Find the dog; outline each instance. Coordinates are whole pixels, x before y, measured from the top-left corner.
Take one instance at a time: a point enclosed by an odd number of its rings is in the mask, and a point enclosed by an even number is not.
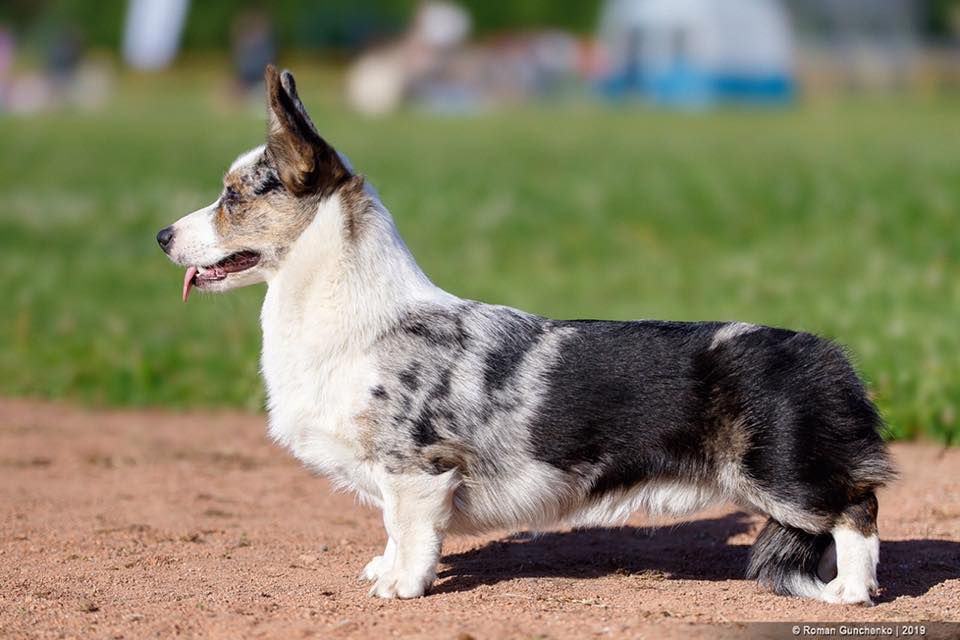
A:
[[[262,365],[271,437],[309,467],[382,509],[388,539],[384,551],[368,563],[360,575],[373,583],[370,594],[389,599],[423,596],[434,582],[444,536],[493,530],[621,524],[636,510],[676,517],[724,500],[768,518],[752,549],[746,574],[779,594],[816,598],[827,602],[873,604],[879,549],[876,490],[896,476],[882,436],[884,423],[841,347],[808,333],[735,322],[552,320],[507,307],[463,300],[435,286],[416,263],[374,188],[319,134],[298,95],[293,75],[270,66],[265,73],[269,122],[266,144],[240,156],[229,168],[218,200],[161,230],[156,239],[172,261],[186,269],[182,292],[220,292],[260,282],[268,283],[262,310]]]

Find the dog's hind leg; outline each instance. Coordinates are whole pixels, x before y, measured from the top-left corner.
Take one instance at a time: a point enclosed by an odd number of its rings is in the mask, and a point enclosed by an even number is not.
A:
[[[391,559],[389,546],[376,569],[380,572],[370,594],[385,598],[413,598],[422,596],[436,578],[436,566],[440,556],[442,542],[452,515],[454,493],[461,479],[456,469],[440,474],[415,473],[397,474],[384,472],[378,482],[383,496],[384,523],[388,534],[395,547]]]
[[[862,499],[846,508],[832,530],[833,542],[822,560],[819,571],[822,578],[832,578],[823,589],[820,598],[827,602],[850,604],[872,604],[871,596],[876,594],[878,588],[876,569],[879,559],[879,542],[877,524],[878,501],[872,491]],[[831,562],[835,555],[835,568]]]
[[[869,492],[862,498],[846,507],[834,521],[831,529],[828,524],[821,533],[813,533],[789,526],[771,518],[759,535],[752,549],[747,575],[780,594],[816,598],[831,603],[872,605],[871,597],[878,589],[876,570],[879,559],[879,541],[876,522],[878,504],[874,492]]]

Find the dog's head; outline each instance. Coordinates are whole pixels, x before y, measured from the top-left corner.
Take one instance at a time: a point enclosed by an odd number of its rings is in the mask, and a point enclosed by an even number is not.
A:
[[[363,180],[353,176],[346,162],[318,133],[298,96],[293,76],[287,71],[280,73],[271,64],[266,71],[269,124],[266,144],[238,157],[223,178],[224,188],[216,202],[183,217],[158,233],[157,239],[161,247],[175,263],[187,268],[183,286],[184,302],[193,286],[208,291],[223,291],[264,281],[279,268],[288,249],[312,220],[320,203],[345,186]]]

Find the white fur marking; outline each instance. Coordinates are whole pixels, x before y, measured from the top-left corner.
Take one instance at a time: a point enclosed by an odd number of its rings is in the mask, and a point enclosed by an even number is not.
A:
[[[244,167],[254,164],[262,155],[266,149],[265,145],[261,145],[237,157],[237,158],[231,165],[228,172],[233,172]]]
[[[732,323],[727,323],[715,332],[710,348],[715,348],[722,343],[738,336],[756,331],[759,327],[750,323],[740,322],[734,322]]]
[[[738,504],[748,509],[765,513],[783,524],[810,531],[820,530],[825,524],[822,519],[805,511],[793,507],[788,503],[778,500],[760,489],[754,481],[744,475],[738,462],[728,462],[721,465],[719,470],[718,483],[722,492]]]
[[[383,560],[377,568],[381,571],[370,593],[383,598],[413,598],[422,596],[436,578],[436,566],[440,556],[442,540],[450,521],[453,507],[453,495],[460,482],[460,475],[456,469],[439,475],[417,474],[380,474],[379,479],[384,497],[384,522],[391,540],[395,541],[396,548],[390,566]]]
[[[378,335],[417,300],[443,300],[445,295],[424,277],[400,239],[386,210],[371,230],[369,256],[346,263],[340,201],[335,197],[322,200],[313,220],[291,247],[280,270],[268,276],[268,288],[261,313],[263,340],[261,369],[267,387],[270,434],[277,442],[290,449],[296,457],[333,480],[339,488],[355,491],[364,499],[379,505],[382,497],[374,476],[379,467],[363,460],[355,419],[366,407],[366,390],[378,383],[379,372],[370,347]]]
[[[211,265],[224,258],[226,254],[220,247],[214,224],[214,216],[219,203],[219,199],[205,207],[184,216],[173,224],[174,235],[170,255],[174,262],[185,266],[189,265],[200,266]]]
[[[871,593],[877,590],[876,567],[879,560],[879,540],[877,535],[864,536],[859,532],[845,525],[839,525],[831,531],[836,545],[837,567],[837,576],[824,587],[820,595],[822,600],[832,603],[872,605]]]
[[[384,551],[382,555],[374,557],[365,567],[360,577],[365,580],[375,582],[381,578],[388,570],[392,568],[396,560],[397,546],[394,539],[390,537],[387,542]]]
[[[568,520],[575,526],[615,525],[621,524],[634,513],[641,510],[651,517],[686,515],[703,509],[719,499],[717,491],[713,488],[675,481],[665,481],[648,483],[625,491],[610,493],[586,505],[571,516]]]

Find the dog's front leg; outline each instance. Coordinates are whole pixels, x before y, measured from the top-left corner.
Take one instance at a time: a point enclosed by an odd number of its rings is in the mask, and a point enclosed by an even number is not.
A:
[[[376,556],[366,565],[360,575],[360,579],[375,582],[393,565],[397,546],[393,538],[389,537],[382,555]]]
[[[423,473],[401,474],[383,473],[379,482],[383,498],[384,522],[389,538],[384,554],[374,568],[379,572],[370,594],[385,598],[412,598],[422,596],[436,578],[436,566],[440,556],[442,541],[452,514],[454,492],[459,483],[459,474],[455,469],[438,475]]]

